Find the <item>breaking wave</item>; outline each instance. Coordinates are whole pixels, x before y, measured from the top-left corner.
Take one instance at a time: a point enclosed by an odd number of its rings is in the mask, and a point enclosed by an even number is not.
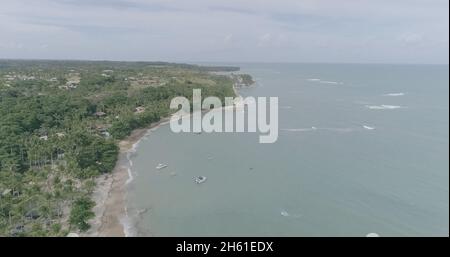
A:
[[[327,84],[342,85],[343,83],[344,82],[329,81],[318,81],[323,84]]]
[[[133,221],[128,215],[128,211],[126,206],[125,208],[125,216],[121,218],[119,220],[123,228],[123,230],[125,237],[132,237],[136,236],[136,229],[134,225],[133,226]]]
[[[367,108],[377,110],[381,110],[396,109],[403,108],[402,106],[390,105],[366,105]]]
[[[376,128],[365,125],[363,125],[363,129],[364,128],[368,130],[373,130]]]
[[[342,85],[345,83],[341,82],[333,81],[322,80],[318,78],[311,78],[306,80],[308,80],[308,81],[321,83],[324,84],[338,85]]]
[[[307,132],[319,130],[322,130],[336,132],[344,133],[356,131],[358,130],[358,128],[352,127],[345,128],[331,127],[323,127],[319,128],[315,127],[310,127],[312,128],[297,128],[285,129],[281,129],[282,131],[295,132]]]
[[[318,129],[316,127],[312,127],[310,128],[302,128],[286,129],[281,129],[282,131],[297,132],[301,132],[314,131]]]
[[[287,210],[283,210],[280,212],[281,216],[286,217],[299,218],[302,216],[299,214],[292,214],[287,211]]]
[[[401,92],[399,93],[390,93],[383,95],[386,96],[402,96],[406,94]]]

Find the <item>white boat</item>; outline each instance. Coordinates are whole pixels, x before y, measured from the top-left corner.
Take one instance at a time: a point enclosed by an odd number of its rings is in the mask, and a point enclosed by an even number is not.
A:
[[[160,163],[160,164],[157,165],[156,168],[157,169],[159,170],[164,168],[168,167],[168,165]]]
[[[204,183],[205,182],[207,178],[204,176],[197,176],[199,177],[195,177],[195,182],[198,184]]]

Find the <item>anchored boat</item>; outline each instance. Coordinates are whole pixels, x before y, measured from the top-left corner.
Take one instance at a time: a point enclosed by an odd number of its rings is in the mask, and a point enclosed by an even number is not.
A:
[[[195,177],[195,183],[200,184],[205,182],[207,178],[204,176],[197,176],[199,177]]]
[[[168,165],[160,163],[160,164],[157,165],[156,168],[157,169],[159,170],[167,167]]]

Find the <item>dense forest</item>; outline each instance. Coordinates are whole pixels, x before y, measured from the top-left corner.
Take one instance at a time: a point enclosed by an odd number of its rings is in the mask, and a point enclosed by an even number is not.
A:
[[[171,99],[176,96],[192,97],[192,89],[201,88],[203,96],[215,96],[219,97],[234,96],[233,85],[237,83],[235,77],[239,77],[239,83],[251,81],[251,77],[238,75],[230,76],[214,74],[210,71],[238,71],[238,67],[205,67],[195,65],[151,62],[28,61],[0,60],[0,157],[0,236],[65,236],[68,232],[88,230],[89,226],[89,219],[93,217],[92,208],[94,204],[90,197],[96,185],[95,178],[101,174],[108,173],[114,168],[118,154],[117,142],[130,134],[132,130],[147,126],[170,114],[169,104]]]

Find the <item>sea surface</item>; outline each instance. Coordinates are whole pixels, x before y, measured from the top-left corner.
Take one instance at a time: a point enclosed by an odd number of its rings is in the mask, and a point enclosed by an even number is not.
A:
[[[259,133],[173,133],[167,124],[151,131],[135,146],[135,151],[129,154],[131,177],[128,184],[127,197],[127,234],[139,236],[365,236],[371,232],[383,236],[449,236],[449,65],[290,64],[228,64],[241,66],[243,73],[251,74],[257,81],[255,85],[239,90],[242,96],[270,96],[279,98],[279,138],[274,144],[259,144]],[[207,176],[206,182],[199,185],[194,182],[195,176]],[[168,164],[167,168],[159,170],[155,168],[160,163]]]

